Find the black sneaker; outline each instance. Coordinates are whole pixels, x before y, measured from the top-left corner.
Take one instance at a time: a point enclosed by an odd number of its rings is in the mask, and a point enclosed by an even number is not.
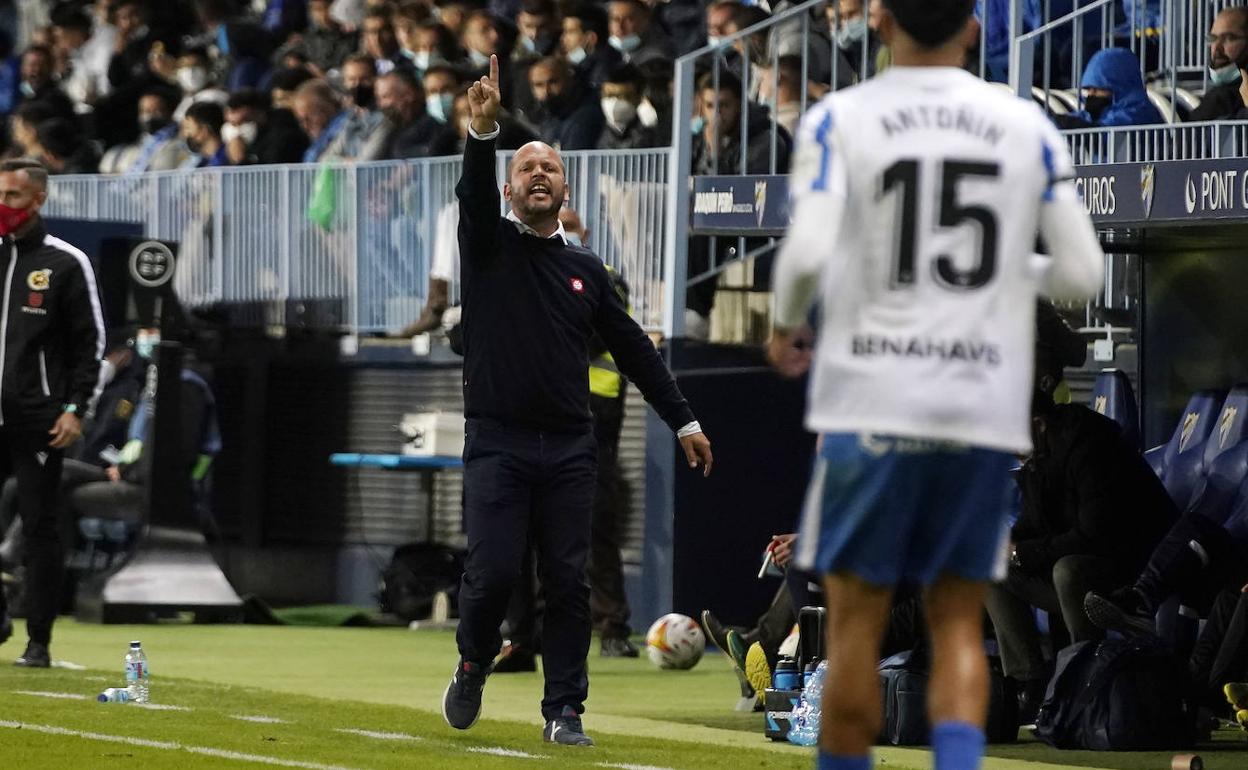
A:
[[[1044,701],[1047,691],[1047,683],[1043,680],[1027,680],[1018,682],[1019,726],[1030,726],[1035,724],[1041,707]]]
[[[1155,615],[1142,593],[1132,586],[1116,590],[1107,597],[1093,591],[1087,592],[1084,602],[1084,608],[1091,623],[1104,630],[1118,632],[1129,638],[1144,637],[1156,637]]]
[[[49,668],[51,663],[49,650],[47,646],[42,644],[31,641],[29,642],[23,655],[14,661],[14,665],[21,667],[36,668]]]
[[[482,692],[491,668],[461,660],[444,694],[442,712],[445,720],[451,727],[462,730],[466,730],[473,726],[480,716]]]
[[[13,629],[12,621],[7,612],[0,612],[0,645],[4,644],[12,635]]]
[[[601,639],[600,653],[601,657],[616,658],[635,658],[639,657],[639,651],[627,638],[619,637],[609,637]]]
[[[543,738],[544,742],[573,746],[593,746],[595,742],[584,732],[581,718],[571,706],[564,706],[559,716],[547,722],[543,731]]]
[[[709,641],[722,651],[727,651],[727,634],[729,629],[721,624],[710,610],[703,610],[701,614],[701,625]]]

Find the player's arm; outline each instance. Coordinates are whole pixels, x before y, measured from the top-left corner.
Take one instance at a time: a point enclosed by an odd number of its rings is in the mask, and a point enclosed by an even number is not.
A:
[[[790,227],[774,267],[773,286],[775,294],[774,327],[767,354],[773,365],[785,376],[799,376],[808,368],[810,357],[803,328],[818,292],[822,271],[828,266],[841,230],[848,190],[845,158],[837,152],[833,114],[828,107],[808,112],[799,129],[794,173],[791,180],[793,209]]]
[[[500,131],[498,120],[500,101],[497,56],[491,56],[490,70],[488,75],[471,84],[467,93],[471,116],[469,126],[469,136],[466,141],[462,174],[455,191],[460,202],[459,232],[467,249],[463,257],[468,260],[478,261],[493,258],[494,242],[500,218],[501,203],[496,174],[495,144]]]
[[[1051,261],[1042,289],[1045,295],[1058,300],[1083,300],[1093,298],[1102,287],[1104,272],[1104,257],[1095,229],[1074,186],[1074,167],[1063,139],[1055,127],[1044,118],[1042,149],[1048,178],[1041,204],[1039,220],[1040,233],[1049,251]]]

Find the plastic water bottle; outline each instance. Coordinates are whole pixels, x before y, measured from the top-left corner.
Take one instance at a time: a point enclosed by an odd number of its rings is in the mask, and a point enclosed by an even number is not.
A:
[[[787,737],[791,743],[804,746],[814,745],[818,741],[821,723],[822,692],[827,666],[826,661],[821,661],[810,677],[802,692],[801,700],[792,713],[791,727]]]
[[[105,703],[126,703],[131,701],[130,692],[125,688],[107,688],[97,696],[98,702]]]
[[[137,703],[145,703],[149,701],[150,674],[147,659],[139,641],[132,641],[128,652],[125,658],[125,678],[130,701]]]

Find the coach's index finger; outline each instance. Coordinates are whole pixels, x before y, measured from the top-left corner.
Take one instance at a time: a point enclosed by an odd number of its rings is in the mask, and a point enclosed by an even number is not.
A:
[[[490,57],[489,72],[489,80],[492,86],[498,87],[499,81],[499,68],[498,59],[496,54],[492,54]]]

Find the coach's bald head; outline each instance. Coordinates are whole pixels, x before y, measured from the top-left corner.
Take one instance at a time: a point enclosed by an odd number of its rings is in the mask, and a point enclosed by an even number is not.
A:
[[[568,194],[564,163],[556,150],[545,142],[535,141],[524,145],[516,153],[511,162],[508,182],[504,185],[503,194],[518,218],[527,225],[543,235],[553,233],[558,224],[558,212]]]

